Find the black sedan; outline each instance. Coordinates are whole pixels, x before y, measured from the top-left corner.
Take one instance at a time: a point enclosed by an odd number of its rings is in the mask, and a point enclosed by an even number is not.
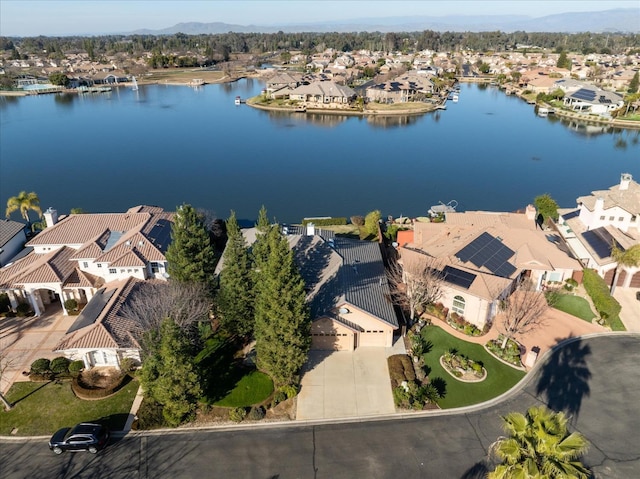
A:
[[[87,451],[94,454],[106,446],[109,438],[109,432],[107,428],[99,424],[85,423],[81,423],[71,428],[63,428],[56,432],[49,441],[49,448],[56,454],[60,454],[64,451],[70,451],[74,452],[81,451]]]

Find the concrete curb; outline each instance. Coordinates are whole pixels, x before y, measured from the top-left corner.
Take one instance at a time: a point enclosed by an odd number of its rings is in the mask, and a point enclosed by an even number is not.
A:
[[[630,332],[603,332],[569,338],[557,344],[542,355],[537,361],[533,368],[527,373],[523,379],[512,388],[499,396],[484,402],[469,406],[442,410],[434,410],[396,413],[382,416],[371,416],[336,418],[316,420],[285,421],[268,423],[262,422],[255,422],[243,424],[232,424],[185,427],[174,429],[169,428],[146,431],[112,431],[112,437],[120,438],[125,436],[138,437],[168,434],[179,434],[192,433],[196,431],[240,431],[260,429],[294,428],[325,425],[388,421],[393,420],[406,420],[419,418],[465,414],[490,408],[514,396],[531,383],[534,373],[543,366],[550,355],[557,350],[576,341],[601,337],[619,336],[640,338],[640,333]],[[48,440],[50,436],[24,437],[0,436],[0,441],[18,442],[22,441],[26,442],[40,440]]]

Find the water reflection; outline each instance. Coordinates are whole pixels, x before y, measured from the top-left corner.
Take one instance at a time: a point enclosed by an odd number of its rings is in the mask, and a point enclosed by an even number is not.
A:
[[[73,103],[75,99],[76,95],[77,94],[66,93],[63,93],[59,94],[55,94],[54,99],[55,103],[60,106],[69,107],[73,106]]]
[[[406,126],[416,123],[420,116],[416,115],[405,115],[383,116],[371,115],[367,117],[367,121],[371,126],[385,128],[390,128]]]

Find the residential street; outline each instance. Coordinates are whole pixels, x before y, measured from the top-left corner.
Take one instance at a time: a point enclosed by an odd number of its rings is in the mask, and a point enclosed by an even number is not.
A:
[[[591,447],[583,462],[593,468],[598,478],[635,477],[640,469],[640,407],[637,398],[640,393],[640,336],[624,334],[575,340],[552,353],[526,378],[524,387],[483,410],[471,408],[461,412],[447,411],[426,417],[332,424],[270,427],[248,425],[246,430],[164,432],[147,435],[131,434],[95,456],[83,453],[54,456],[46,446],[47,439],[20,442],[3,442],[0,448],[0,465],[3,478],[205,478],[398,478],[482,478],[488,469],[485,461],[487,448],[501,433],[501,415],[511,411],[525,411],[529,406],[543,402],[557,410],[564,410],[573,417],[571,424],[591,441]]]

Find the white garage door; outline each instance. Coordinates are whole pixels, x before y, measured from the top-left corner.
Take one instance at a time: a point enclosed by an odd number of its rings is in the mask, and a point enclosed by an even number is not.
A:
[[[385,331],[379,330],[372,330],[359,333],[359,347],[386,347],[386,336]]]
[[[349,351],[353,349],[354,340],[353,333],[347,333],[319,334],[312,334],[312,342],[311,349],[318,350],[345,350]]]

